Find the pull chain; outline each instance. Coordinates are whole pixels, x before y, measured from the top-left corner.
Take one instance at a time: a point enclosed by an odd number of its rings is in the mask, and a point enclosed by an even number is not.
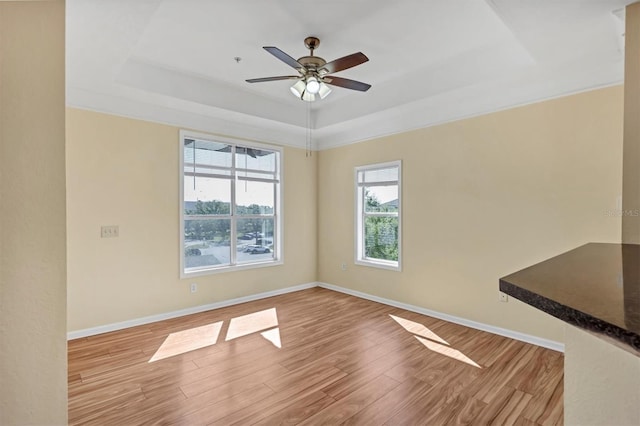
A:
[[[311,157],[312,155],[312,133],[311,124],[312,126],[311,117],[311,102],[307,102],[306,131],[306,157]]]
[[[194,192],[196,189],[196,141],[194,138],[193,143],[193,172],[194,174],[193,178]]]

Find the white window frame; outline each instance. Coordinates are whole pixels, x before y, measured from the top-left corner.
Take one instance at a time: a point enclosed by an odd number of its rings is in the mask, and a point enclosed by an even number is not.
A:
[[[397,271],[402,271],[402,163],[400,159],[396,161],[359,166],[355,167],[355,172],[354,176],[355,186],[355,264]],[[366,257],[364,252],[365,240],[365,216],[397,216],[398,220],[398,262]],[[364,207],[365,202],[364,193],[364,186],[387,185],[390,183],[398,185],[398,213],[375,213],[377,214],[366,213]],[[392,168],[392,167],[398,167],[398,180],[388,182],[364,183],[359,183],[359,172]]]
[[[185,130],[181,130],[179,138],[180,177],[179,192],[179,212],[180,222],[179,226],[180,238],[180,278],[188,278],[226,272],[276,266],[284,264],[283,253],[284,255],[283,245],[284,233],[282,228],[283,220],[283,151],[281,147],[259,143]],[[231,229],[230,245],[231,255],[231,265],[209,266],[190,271],[185,271],[185,245],[184,182],[185,172],[184,143],[185,139],[195,139],[228,144],[234,146],[262,149],[278,152],[278,161],[276,167],[276,181],[274,199],[273,259],[264,260],[248,263],[234,263],[237,244],[235,220],[240,219],[249,219],[258,217],[253,215],[235,215],[235,210],[236,185],[237,179],[231,178],[231,203],[230,207]],[[232,176],[235,171],[235,155],[232,155]]]

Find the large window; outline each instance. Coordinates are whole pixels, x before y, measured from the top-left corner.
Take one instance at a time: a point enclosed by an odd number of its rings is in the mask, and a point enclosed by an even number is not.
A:
[[[399,270],[401,258],[401,164],[399,160],[395,162],[358,167],[356,169],[356,203],[357,207],[356,218],[356,263],[371,266]]]
[[[281,207],[280,184],[281,153],[278,148],[254,144],[232,142],[211,136],[181,132],[182,177],[181,182],[181,269],[183,277],[232,269],[272,265],[281,261],[282,248],[280,226]]]

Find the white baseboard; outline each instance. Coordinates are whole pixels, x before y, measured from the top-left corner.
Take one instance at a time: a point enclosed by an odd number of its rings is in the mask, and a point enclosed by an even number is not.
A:
[[[503,336],[557,351],[564,352],[564,344],[554,341],[466,319],[420,307],[384,298],[322,282],[311,282],[295,286],[218,302],[150,316],[75,331],[67,332],[67,339],[71,340],[128,328],[136,326],[207,311],[266,298],[316,287],[320,287],[403,309],[480,330]]]
[[[564,344],[562,343],[494,326],[443,313],[420,307],[376,296],[327,283],[318,282],[317,285],[320,287],[376,302],[429,316],[453,323],[488,332],[528,343],[560,352],[564,352]]]
[[[89,328],[73,331],[67,333],[67,340],[71,340],[123,329],[169,319],[193,314],[234,305],[266,298],[316,287],[318,283],[312,282],[299,285],[271,291],[242,297],[213,303],[150,316]]]

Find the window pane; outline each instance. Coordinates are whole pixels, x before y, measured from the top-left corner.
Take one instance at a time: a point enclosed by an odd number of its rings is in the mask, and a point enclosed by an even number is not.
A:
[[[226,179],[188,176],[184,176],[184,213],[187,215],[199,215],[203,214],[218,215],[229,215],[231,202],[231,180]]]
[[[364,170],[359,172],[359,182],[364,182],[369,183],[376,182],[397,181],[399,177],[398,173],[399,169],[395,166],[390,168],[370,170]]]
[[[391,185],[389,186],[384,186],[364,187],[365,195],[365,212],[398,212],[398,185]]]
[[[236,181],[236,213],[239,215],[266,214],[270,215],[274,213],[274,196],[275,184],[242,180]]]
[[[398,217],[365,217],[365,257],[370,258],[392,261],[398,261]]]
[[[184,228],[185,254],[185,269],[206,267],[220,265],[228,265],[230,262],[230,237],[231,219],[203,219],[201,220],[185,220]]]
[[[273,151],[259,149],[240,146],[236,146],[236,168],[241,169],[250,169],[274,172],[276,171],[277,157],[278,153]]]
[[[274,218],[260,218],[258,219],[237,219],[237,259],[238,263],[254,262],[264,260],[272,260],[274,257],[273,251],[274,247],[273,241],[274,235]]]
[[[214,166],[232,167],[231,145],[219,142],[197,140],[191,139],[185,139],[184,144],[184,157],[185,169],[187,164],[193,165],[195,159],[195,164]]]

